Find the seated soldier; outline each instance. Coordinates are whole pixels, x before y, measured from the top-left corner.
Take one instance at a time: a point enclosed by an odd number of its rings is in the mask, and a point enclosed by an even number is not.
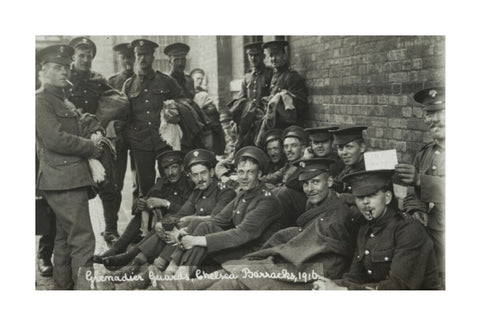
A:
[[[392,182],[393,170],[377,170],[351,173],[342,180],[351,186],[357,207],[368,222],[361,226],[358,234],[356,252],[348,273],[345,273],[341,279],[333,281],[327,277],[322,278],[314,283],[314,288],[323,290],[344,289],[398,290],[403,289],[439,289],[440,282],[433,245],[421,223],[408,215],[403,214],[399,211],[393,195]]]
[[[266,168],[268,159],[263,151],[256,147],[248,146],[239,150],[235,157],[235,163],[237,170],[239,186],[239,194],[221,212],[207,221],[191,222],[186,231],[181,231],[177,238],[181,239],[181,247],[184,251],[177,263],[179,267],[175,274],[177,276],[190,276],[204,261],[207,255],[214,261],[219,263],[238,258],[258,249],[272,234],[280,228],[278,221],[282,213],[278,201],[259,179]]]
[[[335,162],[331,169],[333,178],[341,171],[345,166],[343,162],[340,158],[337,152],[334,151],[333,144],[333,134],[329,131],[333,131],[338,129],[338,127],[322,127],[310,128],[304,129],[310,139],[310,145],[305,151],[304,155],[304,159],[311,158],[328,158],[334,160]]]
[[[193,219],[206,220],[218,214],[236,195],[235,191],[222,183],[218,182],[214,175],[215,156],[212,152],[201,149],[191,151],[185,156],[184,163],[185,168],[188,172],[190,177],[196,186],[193,191],[178,212],[158,222],[155,227],[157,235],[150,236],[138,244],[132,249],[138,254],[132,260],[127,267],[122,269],[118,274],[123,273],[132,274],[137,272],[144,263],[151,262],[156,258],[155,264],[159,269],[164,270],[170,261],[170,258],[176,247],[167,243],[173,244],[178,231],[174,224],[185,228]],[[170,270],[174,269],[174,263],[171,263]]]
[[[133,205],[133,211],[134,217],[131,219],[124,232],[111,248],[106,251],[102,254],[94,256],[94,262],[103,264],[107,267],[114,268],[125,265],[137,254],[132,251],[122,255],[116,255],[125,252],[129,244],[133,243],[137,239],[140,234],[141,229],[142,211],[155,212],[157,215],[166,216],[176,213],[184,203],[192,192],[194,187],[193,182],[183,173],[183,153],[180,151],[166,151],[157,156],[157,162],[159,167],[165,176],[160,178],[157,182],[148,192],[145,198],[140,198],[135,201]]]
[[[279,279],[246,277],[243,270],[247,269],[251,272],[275,274],[280,274],[286,270],[291,274],[314,273],[337,279],[341,277],[349,268],[353,255],[356,230],[354,220],[361,215],[353,215],[351,210],[338,199],[334,191],[330,189],[333,180],[330,174],[329,168],[334,161],[326,158],[315,158],[295,163],[300,170],[299,179],[308,198],[307,203],[307,211],[297,219],[297,226],[280,230],[271,237],[260,250],[247,255],[240,260],[230,261],[222,264],[223,270],[210,274],[215,276],[202,277],[201,273],[197,272],[197,279],[182,281],[151,281],[159,289],[258,289],[291,289],[311,289],[314,278],[308,279]]]
[[[269,167],[267,171],[266,175],[262,176],[262,181],[266,183],[266,184],[273,183],[273,179],[275,178],[274,173],[278,171],[285,166],[286,160],[285,154],[283,150],[282,130],[278,129],[272,129],[264,133],[263,146],[264,150],[267,154],[270,159]]]

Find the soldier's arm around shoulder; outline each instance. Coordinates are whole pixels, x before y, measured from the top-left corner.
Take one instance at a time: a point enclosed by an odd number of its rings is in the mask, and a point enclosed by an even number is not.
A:
[[[93,156],[95,151],[95,146],[93,141],[71,133],[67,132],[59,121],[59,118],[71,120],[65,122],[73,125],[77,124],[77,116],[74,114],[70,114],[66,116],[59,117],[56,112],[55,107],[56,104],[50,101],[40,94],[36,94],[36,128],[38,135],[42,140],[47,149],[60,154],[84,157],[88,158]]]

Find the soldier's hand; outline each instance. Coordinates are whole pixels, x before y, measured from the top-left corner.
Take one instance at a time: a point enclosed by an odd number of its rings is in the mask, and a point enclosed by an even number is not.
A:
[[[94,146],[94,151],[91,158],[99,160],[102,156],[103,152],[103,147],[99,144]]]
[[[159,198],[151,197],[147,199],[147,202],[146,202],[149,209],[165,207],[168,206],[167,200]]]
[[[147,206],[146,199],[142,198],[138,198],[136,201],[136,207],[135,207],[137,210],[142,211],[146,210]]]
[[[428,214],[424,213],[426,212],[419,211],[417,211],[412,214],[413,218],[419,221],[425,226],[427,226],[428,220]]]
[[[413,165],[409,164],[397,164],[395,167],[395,173],[404,184],[415,186],[419,186],[420,182],[416,168]]]
[[[185,236],[188,235],[187,228],[182,228],[176,233],[175,237],[175,241],[178,243],[181,243],[182,236],[183,237]]]
[[[344,287],[338,286],[335,282],[325,277],[320,276],[318,280],[313,282],[313,290],[345,290],[348,288]]]
[[[165,242],[168,244],[172,244],[176,242],[176,238],[177,234],[179,231],[178,229],[174,227],[172,231],[165,231]]]
[[[94,142],[95,146],[100,145],[100,143],[103,137],[100,131],[96,131],[98,132],[93,133],[90,138],[93,142]]]

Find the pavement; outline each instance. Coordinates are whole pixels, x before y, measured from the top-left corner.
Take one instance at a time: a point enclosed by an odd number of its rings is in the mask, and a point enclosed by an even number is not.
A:
[[[108,249],[107,245],[100,233],[104,230],[105,226],[102,203],[98,195],[95,198],[89,201],[89,208],[92,225],[94,232],[96,241],[95,250],[95,254],[100,253]],[[133,184],[129,165],[128,164],[122,192],[122,203],[118,214],[119,218],[118,223],[118,230],[120,234],[123,232],[132,216],[131,213]],[[35,262],[35,284],[36,290],[53,290],[53,278],[40,276]],[[94,264],[95,274],[99,275],[104,274],[106,270],[103,265]],[[36,236],[36,250],[38,250],[39,236]],[[113,289],[110,287],[102,287],[100,285],[98,289]]]

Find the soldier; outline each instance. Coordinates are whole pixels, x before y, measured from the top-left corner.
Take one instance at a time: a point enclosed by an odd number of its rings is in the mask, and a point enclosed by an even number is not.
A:
[[[415,157],[413,164],[398,164],[395,168],[400,180],[406,184],[413,186],[414,191],[409,193],[403,203],[403,208],[424,224],[433,242],[443,284],[445,279],[445,251],[444,242],[445,220],[445,101],[445,87],[435,87],[419,91],[414,95],[414,99],[423,106],[425,111],[424,120],[434,140],[425,145]]]
[[[368,128],[365,126],[344,126],[329,132],[333,134],[334,139],[333,144],[337,146],[338,155],[345,166],[336,177],[334,182],[333,189],[339,193],[349,192],[347,186],[340,180],[345,176],[351,173],[365,170],[365,164],[363,154],[366,150],[366,145],[364,141],[362,131]]]
[[[273,127],[284,129],[290,125],[295,124],[303,127],[306,113],[308,108],[307,91],[304,80],[298,73],[290,68],[287,55],[285,49],[288,45],[288,41],[276,40],[262,44],[267,57],[274,69],[270,85],[270,94],[267,100],[270,106],[280,101],[280,97],[284,105],[278,105],[274,119],[275,123]]]
[[[108,78],[108,83],[114,88],[120,91],[123,89],[124,82],[129,78],[133,76],[134,72],[133,70],[134,68],[135,56],[131,43],[119,43],[113,47],[113,51],[117,52],[120,65],[122,69],[121,71],[113,75]]]
[[[152,66],[154,59],[154,53],[159,44],[145,39],[137,39],[131,43],[134,48],[138,69],[137,73],[125,82],[124,92],[128,96],[131,106],[131,117],[126,129],[127,138],[134,160],[137,171],[137,177],[139,192],[139,196],[145,195],[155,183],[155,160],[157,155],[164,151],[171,150],[171,148],[159,134],[160,120],[160,113],[163,108],[164,101],[182,97],[182,90],[174,80],[168,76],[160,72],[153,70]]]
[[[264,61],[264,56],[262,46],[263,42],[247,43],[244,46],[245,51],[250,67],[249,71],[245,74],[240,92],[237,99],[232,100],[228,105],[233,113],[233,121],[238,125],[239,137],[235,147],[238,149],[244,146],[254,145],[260,127],[261,121],[265,111],[265,105],[261,99],[269,95],[269,87],[273,72],[271,68],[265,66]]]
[[[266,132],[263,143],[264,150],[267,154],[270,159],[270,163],[266,177],[268,178],[268,174],[274,173],[279,170],[284,166],[285,166],[286,160],[285,154],[283,150],[282,139],[282,131],[279,129],[273,129]]]
[[[279,203],[272,194],[259,179],[262,173],[267,168],[267,157],[261,149],[252,146],[243,148],[237,152],[235,159],[240,189],[239,194],[223,210],[210,220],[199,223],[191,223],[186,232],[181,238],[181,243],[185,251],[182,256],[180,266],[175,274],[177,276],[189,276],[197,267],[201,266],[207,255],[217,262],[221,263],[228,260],[238,258],[259,248],[273,233],[279,229],[278,221],[282,213]]]
[[[229,261],[222,264],[223,270],[210,275],[219,275],[211,280],[199,273],[198,279],[183,281],[165,281],[158,284],[164,289],[203,289],[214,290],[251,289],[255,290],[264,289],[276,290],[311,289],[314,278],[308,279],[288,279],[250,278],[243,273],[245,269],[258,274],[280,274],[286,270],[293,275],[315,273],[336,279],[340,278],[349,268],[354,252],[355,232],[353,219],[357,217],[337,197],[334,191],[329,188],[333,182],[328,168],[333,165],[333,160],[322,158],[316,158],[297,162],[297,167],[301,169],[299,179],[302,183],[304,193],[308,196],[307,205],[307,211],[298,218],[296,226],[280,230],[273,235],[263,246],[260,250],[253,252],[239,260]],[[220,276],[228,274],[236,275],[236,279],[221,279]]]
[[[147,211],[165,217],[177,213],[181,206],[182,206],[193,191],[194,185],[189,178],[185,175],[183,167],[183,153],[180,151],[164,151],[157,158],[158,162],[159,172],[165,176],[158,179],[157,183],[147,192],[146,197],[137,199],[133,204],[133,216],[124,232],[111,248],[100,255],[95,255],[95,262],[102,264],[108,267],[116,268],[127,264],[135,257],[138,252],[132,251],[123,254],[129,245],[137,239],[140,233],[141,223],[141,211]]]
[[[95,196],[94,185],[87,159],[93,157],[98,158],[102,153],[102,148],[100,144],[101,137],[93,134],[92,139],[87,139],[80,136],[78,115],[73,104],[66,99],[64,89],[68,84],[67,80],[70,70],[74,49],[67,45],[54,45],[41,50],[36,56],[41,66],[42,78],[42,87],[36,92],[36,139],[37,153],[39,160],[39,172],[37,176],[37,187],[43,194],[56,216],[56,234],[54,252],[54,284],[56,289],[68,289],[79,288],[87,269],[92,268],[92,260],[95,247],[95,239],[89,214],[88,199]]]
[[[335,162],[334,166],[331,167],[332,175],[335,177],[344,167],[343,161],[339,158],[338,153],[335,152],[333,148],[333,134],[329,131],[334,131],[338,129],[338,127],[326,127],[308,128],[304,130],[308,135],[310,139],[310,146],[306,150],[304,157],[307,158],[307,157],[328,158],[334,160]]]
[[[393,170],[376,170],[351,173],[342,180],[351,186],[356,205],[367,221],[359,230],[355,255],[349,271],[339,280],[333,281],[327,278],[322,278],[314,284],[315,288],[324,290],[345,289],[395,290],[408,289],[438,289],[440,284],[433,245],[430,239],[420,223],[409,216],[401,213],[398,209],[393,195],[392,182]]]
[[[283,146],[287,161],[284,167],[268,176],[267,182],[280,185],[274,192],[276,196],[279,200],[284,214],[284,221],[285,226],[291,226],[295,224],[295,220],[305,211],[306,197],[302,189],[302,185],[298,180],[298,174],[300,170],[294,164],[295,161],[303,158],[308,139],[304,129],[298,126],[290,126],[284,130],[282,135],[283,141]]]
[[[69,99],[82,113],[96,114],[100,98],[104,91],[111,89],[106,80],[103,76],[91,70],[92,62],[96,54],[96,46],[93,41],[85,37],[77,37],[70,41],[70,45],[75,49],[74,57],[74,62],[71,70],[70,81],[72,85],[68,92],[70,92]],[[117,228],[118,214],[121,203],[121,189],[118,185],[116,177],[110,183],[101,185],[99,195],[102,202],[105,225],[105,229],[102,233],[106,242],[111,245],[119,236]],[[113,168],[117,170],[117,164],[113,161]]]

